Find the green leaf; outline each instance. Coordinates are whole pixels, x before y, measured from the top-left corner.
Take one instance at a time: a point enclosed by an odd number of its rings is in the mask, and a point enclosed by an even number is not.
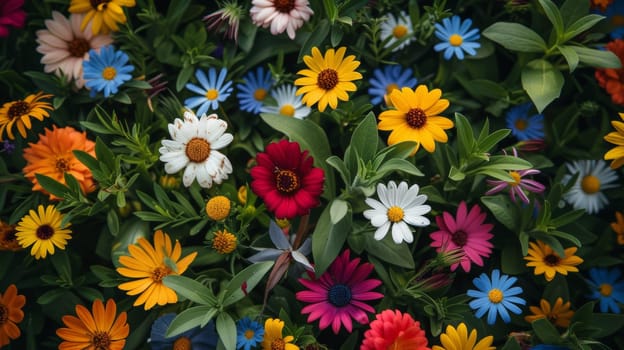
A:
[[[522,70],[521,75],[521,80],[523,88],[527,93],[537,108],[538,113],[541,113],[550,102],[559,97],[564,83],[564,79],[562,73],[558,70],[549,62],[543,59],[537,59],[529,62]]]
[[[97,159],[90,154],[86,152],[79,150],[73,150],[73,154],[77,159],[91,170],[99,170],[99,163]]]
[[[531,29],[519,23],[503,22],[496,22],[485,29],[482,33],[485,37],[495,42],[512,51],[527,52],[545,52],[547,48],[546,43],[540,35]]]
[[[571,24],[567,27],[563,36],[563,42],[567,41],[584,32],[592,27],[606,17],[600,15],[594,14],[589,14],[577,20]]]
[[[40,295],[37,299],[37,303],[40,305],[48,305],[53,303],[63,296],[67,293],[69,293],[67,289],[63,288],[54,288],[56,289],[49,290]]]
[[[581,322],[582,323],[588,324],[591,322],[591,318],[592,316],[595,303],[594,301],[591,301],[584,304],[580,307],[578,308],[574,314],[571,319],[571,323]]]
[[[562,55],[563,55],[567,62],[569,67],[569,72],[571,73],[575,70],[579,63],[579,58],[576,52],[576,51],[568,46],[560,45],[556,47]]]
[[[262,280],[264,276],[272,267],[274,263],[273,261],[264,261],[249,266],[234,276],[231,281],[229,281],[225,288],[226,292],[224,297],[223,306],[227,306],[233,304],[241,299],[248,293]],[[245,293],[241,288],[244,282],[246,285]]]
[[[343,181],[347,186],[351,184],[352,183],[351,174],[349,170],[346,166],[343,160],[341,159],[337,156],[333,155],[326,159],[326,162],[335,169],[337,170]]]
[[[176,82],[176,91],[180,92],[184,87],[185,85],[190,79],[193,74],[194,70],[194,66],[189,65],[182,68],[179,73]]]
[[[570,234],[565,232],[558,231],[554,230],[556,231],[549,231],[549,234],[553,236],[568,240],[569,241],[578,247],[581,247],[582,245],[581,241],[573,235]],[[560,256],[564,256],[566,255],[562,255]]]
[[[538,0],[546,15],[549,20],[552,24],[555,30],[558,39],[562,38],[564,30],[564,25],[562,17],[560,12],[557,6],[550,0]]]
[[[570,223],[576,222],[578,219],[584,215],[585,211],[584,209],[579,209],[575,210],[572,210],[565,213],[557,217],[550,220],[550,224],[556,227],[560,227]]]
[[[489,151],[496,145],[505,138],[511,133],[511,129],[500,129],[493,132],[485,137],[481,140],[477,141],[477,147],[479,151],[484,153]]]
[[[512,156],[502,155],[497,155],[490,157],[490,160],[486,163],[489,168],[504,170],[523,170],[532,168],[532,164],[524,159]]]
[[[380,241],[376,240],[371,232],[366,232],[364,235],[366,239],[366,249],[368,253],[384,261],[394,265],[410,269],[414,269],[415,263],[408,245],[404,242],[400,244],[396,244],[393,240],[390,232]]]
[[[304,55],[311,55],[312,47],[319,47],[325,39],[329,33],[330,27],[328,19],[321,19],[315,27],[316,29],[307,39],[304,43],[299,53],[297,60],[297,62],[302,62]]]
[[[108,211],[106,218],[107,226],[110,232],[113,236],[116,236],[119,232],[119,225],[120,227],[119,218],[117,212],[112,209]]]
[[[498,195],[494,196],[485,196],[481,197],[482,203],[489,209],[499,222],[513,232],[515,232],[518,228],[516,224],[516,219],[517,215],[515,206],[512,204],[510,199],[503,195]]]
[[[411,162],[405,159],[391,158],[384,162],[377,170],[377,175],[382,177],[391,172],[401,171],[411,175],[420,176],[424,176],[424,174]]]
[[[593,314],[591,320],[591,325],[599,329],[591,335],[598,339],[610,336],[618,331],[620,335],[622,330],[624,326],[624,315],[620,314],[598,313],[600,314]]]
[[[541,318],[531,322],[531,326],[536,335],[545,343],[550,344],[559,344],[561,341],[561,337],[555,327],[547,318]]]
[[[335,225],[342,220],[347,213],[349,209],[349,203],[341,199],[336,198],[331,202],[330,207],[330,215],[331,223]]]
[[[459,182],[465,179],[466,175],[465,173],[453,166],[450,167],[448,178],[454,181],[455,181]]]
[[[472,153],[474,146],[475,142],[473,130],[471,125],[467,118],[460,113],[456,112],[455,115],[455,125],[457,130],[458,144],[458,148],[460,159],[460,163],[462,160],[467,160]]]
[[[60,198],[64,198],[67,192],[71,192],[69,188],[63,184],[45,175],[36,172],[35,176],[38,182],[45,190],[54,195]]]
[[[374,158],[377,151],[378,143],[378,133],[375,115],[371,112],[369,112],[355,129],[351,138],[350,144],[357,152],[361,159],[366,162],[371,160]]]
[[[216,329],[219,336],[219,339],[223,344],[226,350],[236,350],[236,338],[237,334],[236,325],[234,321],[230,315],[226,312],[222,312],[217,316],[216,323]]]
[[[318,220],[312,236],[312,251],[315,263],[315,270],[316,276],[320,276],[329,266],[339,254],[348,235],[351,232],[352,216],[350,209],[337,224],[332,224],[330,211],[331,206],[326,206]]]
[[[203,305],[188,308],[183,311],[174,318],[170,324],[166,332],[165,337],[174,337],[178,335],[201,325],[207,313],[213,313],[217,310],[211,306]]]
[[[569,47],[573,49],[578,56],[580,61],[586,65],[597,68],[622,68],[621,62],[618,56],[612,52],[607,50],[603,50],[593,49],[582,46],[570,45]]]
[[[188,277],[177,275],[170,275],[163,278],[163,283],[168,287],[176,291],[180,295],[198,304],[212,306],[216,305],[216,299],[211,289],[203,284]]]

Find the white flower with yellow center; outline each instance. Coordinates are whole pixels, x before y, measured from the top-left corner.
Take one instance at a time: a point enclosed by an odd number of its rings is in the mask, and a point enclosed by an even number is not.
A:
[[[302,96],[296,96],[296,87],[292,85],[282,85],[270,93],[277,105],[265,105],[261,108],[261,112],[268,113],[279,114],[300,119],[307,117],[310,113],[311,109],[302,103]]]
[[[607,162],[600,160],[578,160],[566,164],[568,172],[562,179],[563,184],[567,184],[575,174],[579,174],[575,182],[572,186],[569,191],[564,194],[563,198],[576,209],[585,209],[588,214],[594,214],[599,212],[609,202],[602,190],[618,187],[616,183],[618,179],[617,173],[608,166]]]
[[[419,190],[419,186],[415,184],[408,188],[407,182],[402,182],[397,186],[394,181],[390,181],[387,186],[381,183],[377,185],[377,193],[379,200],[368,198],[364,201],[373,209],[364,210],[363,216],[370,220],[372,225],[377,228],[374,237],[377,240],[382,240],[391,228],[392,232],[392,237],[395,243],[399,244],[403,242],[412,243],[413,239],[412,231],[408,225],[420,227],[429,226],[430,220],[422,215],[431,212],[431,207],[424,204],[427,199],[426,195],[418,195]]]
[[[184,113],[184,120],[176,118],[173,123],[167,126],[172,140],[163,140],[160,150],[160,160],[165,162],[165,171],[169,174],[174,174],[185,168],[182,180],[184,185],[188,188],[196,178],[200,186],[204,188],[210,188],[213,183],[221,184],[233,171],[231,163],[225,155],[218,151],[231,143],[234,135],[225,132],[227,128],[227,124],[224,120],[220,120],[216,114],[204,115],[199,118],[188,108]]]
[[[410,42],[414,40],[413,35],[414,34],[411,19],[403,10],[397,17],[390,13],[386,14],[387,19],[381,24],[381,38],[385,43],[384,47],[387,48],[394,46],[396,42],[402,42],[392,50],[394,52],[402,49],[407,46]]]

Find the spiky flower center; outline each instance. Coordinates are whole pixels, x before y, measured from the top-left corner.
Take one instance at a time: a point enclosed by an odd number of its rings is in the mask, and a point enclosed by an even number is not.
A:
[[[54,228],[47,224],[44,224],[39,226],[36,230],[36,235],[38,239],[43,240],[47,240],[51,238],[54,234]]]
[[[212,247],[220,254],[228,254],[232,252],[236,249],[237,245],[237,240],[236,236],[231,233],[224,230],[220,230],[215,233],[213,240]]]
[[[547,265],[552,267],[554,266],[558,266],[561,260],[561,258],[555,254],[549,254],[545,256],[544,255],[543,262]]]
[[[27,114],[30,110],[30,106],[27,102],[23,101],[15,101],[8,110],[8,115],[9,119],[13,119],[18,118],[25,114]]]
[[[172,273],[172,270],[165,266],[161,266],[159,267],[158,267],[152,271],[152,277],[151,275],[152,280],[156,283],[161,283],[162,279]]]
[[[183,336],[181,336],[174,341],[173,346],[173,350],[191,350],[192,348],[192,344],[191,340],[187,337]]]
[[[451,45],[456,47],[462,45],[463,41],[463,37],[461,35],[457,34],[452,34],[449,38],[449,42]]]
[[[9,318],[9,312],[8,308],[5,305],[0,303],[0,326],[7,322]]]
[[[581,181],[581,187],[583,191],[587,194],[593,194],[599,192],[600,190],[601,183],[599,179],[595,176],[591,175],[586,175]]]
[[[70,163],[67,159],[63,158],[59,158],[56,160],[55,167],[56,169],[61,172],[66,172],[70,170]]]
[[[352,296],[352,292],[350,287],[346,285],[342,284],[337,284],[333,286],[328,290],[328,296],[329,302],[333,305],[338,307],[342,307],[350,303]]]
[[[109,350],[112,342],[108,332],[98,331],[96,331],[92,336],[92,344],[94,349],[97,350]]]
[[[205,139],[199,138],[193,138],[186,144],[185,152],[187,156],[191,162],[200,163],[206,160],[210,155],[211,148],[209,143]]]
[[[295,8],[295,0],[275,0],[274,2],[274,6],[277,11],[284,13],[288,13]]]
[[[427,119],[427,116],[425,112],[420,108],[416,107],[409,110],[406,114],[406,121],[409,126],[416,129],[422,128],[426,123]]]
[[[395,38],[399,39],[403,37],[407,34],[408,30],[408,28],[404,25],[398,25],[393,28],[392,34]]]
[[[517,119],[514,124],[516,129],[520,131],[524,131],[527,128],[528,124],[527,120],[523,119]]]
[[[86,39],[80,38],[76,38],[66,44],[68,45],[68,50],[73,57],[75,57],[82,58],[91,48],[89,43]]]
[[[93,9],[100,11],[102,11],[106,10],[108,3],[112,0],[90,0],[90,3]]]
[[[208,89],[205,95],[205,97],[209,100],[214,100],[218,98],[219,94],[219,92],[215,89]]]
[[[290,104],[285,104],[280,108],[279,113],[283,115],[293,117],[295,112],[295,108]]]
[[[612,285],[607,283],[604,283],[599,286],[599,291],[602,296],[607,297],[611,296],[613,289]]]
[[[459,230],[453,233],[451,239],[457,246],[462,247],[466,245],[468,236],[466,232],[462,230]]]
[[[266,98],[267,94],[267,92],[266,90],[262,88],[259,88],[255,90],[253,95],[255,100],[258,101],[262,101]]]
[[[496,288],[492,288],[488,293],[488,297],[489,301],[495,304],[502,302],[503,298],[503,294],[501,290]]]
[[[275,174],[276,187],[278,191],[284,194],[289,194],[294,192],[298,190],[301,186],[299,177],[294,171],[290,170],[276,169]]]
[[[285,343],[283,339],[279,338],[278,339],[274,339],[271,343],[271,350],[284,350],[285,348]]]
[[[102,76],[104,79],[109,81],[114,79],[116,77],[117,73],[116,69],[114,67],[111,66],[105,67],[102,72]]]
[[[402,220],[404,216],[404,212],[402,208],[397,206],[391,206],[387,211],[388,220],[394,223],[398,222]]]
[[[326,90],[330,90],[334,88],[338,84],[339,80],[337,71],[330,68],[322,70],[318,75],[317,80],[317,85],[322,89]]]
[[[244,333],[244,337],[248,340],[252,339],[255,335],[255,334],[254,330],[250,329],[247,329]]]
[[[513,181],[507,183],[511,186],[517,186],[520,184],[521,180],[521,176],[518,172],[514,171],[510,171],[509,174],[513,179]]]

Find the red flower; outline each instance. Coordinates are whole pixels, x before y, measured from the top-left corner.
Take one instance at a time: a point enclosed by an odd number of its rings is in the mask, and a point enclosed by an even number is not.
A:
[[[423,350],[431,350],[427,345],[428,339],[426,338],[425,333],[420,327],[420,323],[416,321],[407,313],[403,314],[398,310],[386,310],[376,315],[376,319],[370,323],[370,329],[364,333],[364,339],[359,350],[375,350],[398,349]]]
[[[616,69],[612,68],[608,68],[604,69],[596,69],[595,76],[600,86],[606,90],[611,96],[612,102],[620,105],[624,105],[624,69],[620,68]],[[610,42],[606,45],[606,49],[616,54],[620,59],[620,61],[624,63],[624,40],[620,39],[616,39]]]
[[[250,172],[252,177],[251,188],[255,194],[262,198],[270,212],[280,219],[290,219],[296,216],[307,214],[311,208],[319,205],[319,197],[323,190],[324,174],[323,169],[313,167],[313,158],[308,156],[308,151],[301,152],[299,143],[284,140],[267,145],[265,152],[258,153],[256,159],[257,164]]]
[[[2,0],[0,3],[0,37],[6,37],[9,35],[9,31],[8,27],[11,26],[18,28],[22,28],[24,26],[26,17],[26,12],[21,8],[24,4],[24,0]]]

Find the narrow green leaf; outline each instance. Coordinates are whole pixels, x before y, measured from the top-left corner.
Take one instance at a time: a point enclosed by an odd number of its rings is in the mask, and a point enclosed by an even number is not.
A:
[[[308,38],[304,43],[299,53],[297,60],[297,62],[302,62],[304,55],[311,55],[312,47],[319,47],[325,39],[329,33],[330,27],[328,19],[321,19],[315,28],[318,29],[313,33]]]
[[[561,337],[555,327],[548,319],[544,318],[540,318],[532,322],[531,326],[536,335],[545,343],[550,344],[557,344],[561,341]]]
[[[191,307],[186,309],[180,313],[173,319],[168,328],[166,332],[165,337],[174,337],[178,335],[201,325],[204,318],[207,313],[208,313],[215,309],[211,306],[203,305]]]
[[[457,130],[458,144],[458,149],[460,160],[467,160],[472,153],[475,143],[474,134],[472,128],[472,126],[466,117],[461,114],[456,112],[455,115],[455,125]]]
[[[177,275],[170,275],[163,278],[163,283],[168,287],[176,291],[180,295],[198,304],[212,306],[216,304],[216,299],[211,289],[203,284],[188,277]]]
[[[565,213],[555,218],[551,219],[550,224],[556,227],[560,227],[576,221],[582,216],[584,215],[585,211],[584,209],[578,209],[576,210],[568,211]]]
[[[331,202],[330,207],[330,215],[331,223],[335,225],[342,220],[349,210],[349,206],[347,202],[341,199],[336,198]]]
[[[364,233],[366,240],[366,249],[368,253],[388,263],[405,268],[412,269],[416,266],[412,255],[407,243],[396,244],[393,240],[390,232],[380,241],[376,240],[372,232]]]
[[[90,154],[86,152],[79,150],[73,150],[73,154],[77,159],[91,170],[99,170],[99,163],[97,159]]]
[[[538,0],[546,15],[549,20],[552,24],[555,30],[558,39],[563,38],[564,26],[563,20],[559,10],[555,3],[550,0]]]
[[[482,203],[490,210],[497,220],[510,230],[514,232],[518,229],[516,223],[517,211],[510,199],[503,195],[497,195],[495,196],[485,196],[481,197]]]
[[[65,185],[45,175],[36,172],[35,176],[38,182],[45,190],[54,195],[60,198],[64,198],[66,194],[71,190]]]
[[[223,344],[226,350],[236,350],[236,338],[237,334],[236,325],[234,321],[230,315],[226,312],[222,312],[217,316],[216,323],[216,329],[219,336],[219,339]]]
[[[119,231],[119,225],[120,227],[119,218],[117,212],[113,209],[112,209],[108,211],[106,218],[107,226],[110,232],[113,236],[117,235]]]
[[[230,282],[225,286],[226,291],[223,306],[227,306],[233,304],[243,298],[248,293],[262,280],[264,276],[272,267],[274,263],[273,261],[266,261],[264,262],[260,262],[249,266],[234,276]],[[246,288],[244,292],[241,287],[246,282]]]
[[[578,247],[581,247],[582,245],[581,241],[573,235],[570,234],[565,232],[554,230],[556,231],[549,231],[549,234],[569,241]]]
[[[580,61],[586,65],[597,68],[621,68],[622,66],[621,62],[618,56],[612,52],[607,50],[603,50],[593,49],[587,47],[574,45],[568,46],[573,49],[577,54]]]
[[[531,29],[519,23],[505,22],[496,22],[488,27],[482,32],[483,36],[495,42],[512,51],[527,52],[545,52],[547,48],[546,43],[540,35]]]
[[[529,62],[522,70],[521,77],[522,87],[527,93],[537,108],[539,114],[555,99],[559,97],[564,83],[564,79],[562,73],[549,62],[543,59],[537,59]]]
[[[596,14],[590,14],[580,18],[571,24],[567,27],[563,36],[563,42],[565,42],[584,32],[592,27],[606,17]]]
[[[180,92],[182,90],[193,74],[194,70],[194,67],[190,65],[183,67],[180,71],[176,80],[176,91]]]
[[[560,45],[556,47],[559,51],[564,57],[569,67],[569,72],[571,73],[575,70],[578,65],[580,60],[577,53],[571,48],[567,46],[563,45]]]
[[[491,151],[492,148],[505,138],[511,133],[511,129],[499,129],[486,136],[480,141],[479,140],[477,144],[477,148],[480,152],[485,153]]]
[[[502,155],[494,155],[496,156],[491,156],[489,162],[486,163],[488,167],[496,169],[507,170],[522,170],[529,169],[533,167],[531,163],[521,158],[516,157],[512,156]]]
[[[384,162],[377,170],[377,175],[382,177],[392,172],[396,172],[400,171],[411,175],[420,176],[424,176],[424,173],[419,169],[410,161],[405,159],[391,158]]]

